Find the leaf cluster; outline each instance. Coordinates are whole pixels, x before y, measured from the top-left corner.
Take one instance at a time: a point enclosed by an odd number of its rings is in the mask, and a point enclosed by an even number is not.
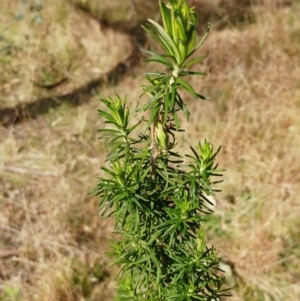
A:
[[[179,127],[179,121],[177,111],[182,110],[188,120],[190,113],[187,108],[178,92],[181,89],[186,91],[195,98],[199,98],[205,100],[209,98],[196,92],[194,88],[183,78],[190,75],[204,76],[209,73],[190,70],[188,68],[204,60],[208,55],[208,53],[202,56],[194,58],[192,56],[200,47],[206,39],[210,29],[210,24],[207,25],[207,31],[199,42],[197,42],[197,33],[196,29],[197,23],[197,16],[193,8],[189,8],[185,0],[170,0],[167,5],[160,1],[160,8],[164,27],[152,20],[142,28],[151,35],[150,36],[159,43],[166,52],[165,54],[161,54],[155,53],[150,50],[141,50],[148,55],[144,62],[155,62],[165,66],[169,72],[167,73],[157,71],[155,72],[146,72],[145,74],[148,84],[142,86],[143,92],[150,96],[150,101],[140,108],[140,112],[147,110],[152,112],[149,121],[148,126],[158,118],[158,114],[164,115],[162,122],[165,125],[170,114],[174,120],[177,130]]]
[[[131,126],[127,123],[127,118],[132,115],[129,109],[117,95],[116,99],[102,100],[108,107],[111,113],[100,110],[99,114],[106,119],[106,123],[114,125],[114,128],[101,129],[100,132],[105,133],[102,138],[109,139],[109,144],[114,145],[108,157],[109,167],[102,167],[105,177],[99,178],[98,185],[94,192],[100,199],[99,210],[104,218],[114,216],[116,233],[121,235],[123,240],[113,243],[113,250],[110,254],[121,267],[121,275],[125,282],[121,283],[120,292],[121,300],[145,300],[153,295],[157,296],[157,300],[209,300],[206,298],[219,298],[222,281],[216,273],[216,266],[219,260],[214,249],[199,243],[199,231],[206,215],[211,212],[207,205],[209,201],[206,196],[212,194],[216,191],[211,187],[219,181],[211,181],[211,176],[220,176],[222,171],[217,169],[215,158],[219,149],[215,153],[212,146],[206,140],[202,146],[200,142],[197,149],[191,148],[193,154],[185,156],[190,159],[189,165],[184,165],[182,156],[173,151],[174,145],[165,153],[157,158],[157,175],[155,182],[151,177],[151,154],[149,150],[149,136],[141,135],[137,138],[132,138],[132,132],[143,120]]]

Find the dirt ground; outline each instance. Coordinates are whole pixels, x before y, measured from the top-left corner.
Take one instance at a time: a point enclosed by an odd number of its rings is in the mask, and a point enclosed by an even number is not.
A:
[[[87,195],[95,186],[107,152],[104,142],[98,139],[97,129],[104,125],[97,112],[102,106],[100,99],[113,94],[126,95],[129,102],[136,103],[140,94],[144,71],[155,67],[143,63],[139,48],[154,47],[141,31],[139,24],[149,17],[159,20],[157,9],[146,1],[53,1],[46,3],[35,1],[3,1],[0,16],[0,278],[0,301],[21,300],[55,301],[100,300],[113,300],[117,272],[116,268],[110,268],[104,253],[108,251],[113,229],[112,221],[100,219],[97,213],[98,200]],[[180,137],[179,150],[184,152],[201,140],[207,139],[216,146],[223,145],[218,160],[220,166],[226,169],[222,191],[216,197],[215,212],[205,225],[209,244],[213,244],[222,256],[228,284],[232,286],[230,301],[283,301],[300,299],[300,221],[299,217],[300,171],[300,18],[300,1],[211,1],[193,0],[200,15],[199,35],[208,20],[212,23],[212,30],[201,52],[209,51],[209,58],[195,69],[212,70],[208,77],[191,79],[191,83],[203,94],[211,96],[212,100],[206,101],[184,98],[192,114],[189,124],[183,118],[181,123],[186,132]]]

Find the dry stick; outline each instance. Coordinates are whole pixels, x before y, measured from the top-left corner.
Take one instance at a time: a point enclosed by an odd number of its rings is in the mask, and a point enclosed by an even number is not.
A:
[[[19,254],[20,253],[16,250],[0,250],[0,258],[3,259],[7,259],[11,257],[18,256]]]
[[[60,174],[49,171],[41,171],[32,169],[28,169],[20,167],[8,165],[3,165],[1,168],[2,170],[12,172],[23,174],[30,174],[42,176],[48,176],[53,177],[60,176],[58,175]]]
[[[4,229],[13,233],[18,234],[20,233],[20,230],[17,229],[10,226],[8,226],[4,224],[0,223],[0,227]]]

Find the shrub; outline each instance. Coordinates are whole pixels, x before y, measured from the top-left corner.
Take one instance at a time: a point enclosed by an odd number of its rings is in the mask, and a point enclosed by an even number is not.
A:
[[[99,178],[94,194],[100,197],[99,212],[104,219],[113,215],[115,232],[122,238],[118,241],[112,243],[112,250],[108,255],[114,259],[114,263],[120,265],[118,300],[167,300],[171,301],[196,300],[220,300],[226,290],[221,288],[224,280],[218,273],[219,258],[215,248],[207,246],[205,235],[202,225],[207,214],[212,213],[208,205],[209,201],[207,196],[216,193],[214,185],[222,181],[211,180],[222,175],[222,170],[218,169],[215,160],[220,148],[215,151],[213,145],[205,140],[196,147],[191,147],[191,153],[184,156],[176,151],[176,133],[181,132],[179,113],[183,112],[187,119],[190,113],[179,92],[185,90],[196,98],[207,99],[195,91],[185,77],[207,75],[203,72],[189,71],[190,67],[202,61],[207,55],[197,57],[193,56],[203,43],[209,32],[209,25],[203,38],[198,43],[196,30],[197,18],[194,8],[190,8],[184,0],[171,0],[166,4],[160,1],[160,10],[164,27],[150,19],[143,29],[161,46],[165,53],[160,54],[147,50],[143,50],[149,57],[144,61],[160,63],[167,71],[145,72],[147,84],[142,86],[143,93],[151,97],[147,103],[134,109],[118,96],[101,99],[107,110],[99,110],[99,114],[110,127],[99,129],[104,139],[108,139],[111,150],[107,158],[108,166],[101,167],[105,177]],[[144,111],[149,112],[149,119],[140,117],[137,122],[132,122]],[[134,133],[142,128],[140,136]]]

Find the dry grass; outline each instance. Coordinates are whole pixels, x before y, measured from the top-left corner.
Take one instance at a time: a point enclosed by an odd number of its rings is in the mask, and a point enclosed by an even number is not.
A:
[[[209,102],[188,100],[192,114],[190,123],[182,123],[187,130],[179,146],[183,151],[188,151],[188,146],[196,141],[207,138],[216,145],[223,145],[219,158],[220,165],[227,169],[222,186],[223,192],[215,197],[217,202],[215,213],[206,225],[209,239],[232,266],[235,285],[229,300],[270,301],[300,300],[300,238],[299,231],[300,155],[300,87],[299,82],[300,72],[299,5],[295,3],[290,7],[260,11],[258,6],[254,11],[256,23],[244,25],[240,28],[229,25],[221,31],[213,30],[205,45],[210,51],[209,59],[200,68],[205,69],[212,67],[211,76],[193,79],[193,83],[205,94],[213,96]],[[111,300],[114,292],[115,270],[108,268],[106,259],[102,254],[109,249],[112,226],[111,221],[101,221],[96,214],[98,200],[86,196],[96,183],[95,179],[105,158],[106,147],[97,137],[96,129],[103,125],[96,112],[101,105],[96,96],[88,102],[78,107],[64,104],[38,118],[0,130],[0,300],[71,300]],[[139,95],[142,76],[136,74],[125,78],[115,87],[107,86],[98,91],[100,97],[117,93],[135,102]],[[21,59],[10,56],[11,61],[24,70],[34,64],[47,64],[47,60],[34,58],[33,51],[25,63],[22,51]],[[1,91],[3,100],[8,95],[17,97],[23,86],[17,83],[7,94]],[[86,37],[88,43],[102,43],[102,35],[96,36]],[[4,70],[4,80],[11,80],[12,74]],[[119,42],[126,36],[111,36]],[[111,53],[118,53],[116,47],[110,46]],[[74,56],[83,54],[75,49]],[[52,45],[47,51],[57,51]],[[65,47],[69,43],[66,32]],[[88,56],[94,57],[94,49]]]
[[[90,0],[69,0],[69,2],[81,8],[90,14],[94,17],[110,25],[126,31],[132,29],[149,17],[154,18],[159,17],[159,7],[158,2],[138,0],[113,0],[115,1],[107,0],[96,1]]]
[[[192,104],[194,114],[187,141],[191,142],[208,136],[214,143],[224,145],[220,157],[221,165],[227,168],[222,195],[217,203],[216,216],[210,227],[221,234],[216,237],[215,232],[211,233],[212,241],[234,266],[237,280],[242,282],[233,293],[231,300],[298,300],[300,296],[299,274],[300,252],[300,236],[295,234],[298,228],[300,181],[299,133],[300,125],[300,87],[298,81],[300,74],[300,47],[299,38],[295,34],[299,29],[300,23],[295,19],[300,10],[296,4],[293,9],[289,8],[270,12],[256,12],[258,23],[241,30],[233,28],[213,33],[206,47],[212,52],[206,64],[213,67],[213,73],[201,83],[205,92],[213,97],[213,101],[207,105],[198,102]]]
[[[99,22],[74,7],[67,2],[55,0],[48,3],[43,6],[38,6],[35,1],[5,1],[1,4],[0,23],[0,64],[1,72],[0,89],[1,93],[0,108],[7,107],[13,107],[17,105],[32,102],[45,97],[52,97],[69,93],[79,87],[106,74],[114,68],[118,63],[123,61],[130,56],[132,49],[129,36],[109,29],[102,29]]]

